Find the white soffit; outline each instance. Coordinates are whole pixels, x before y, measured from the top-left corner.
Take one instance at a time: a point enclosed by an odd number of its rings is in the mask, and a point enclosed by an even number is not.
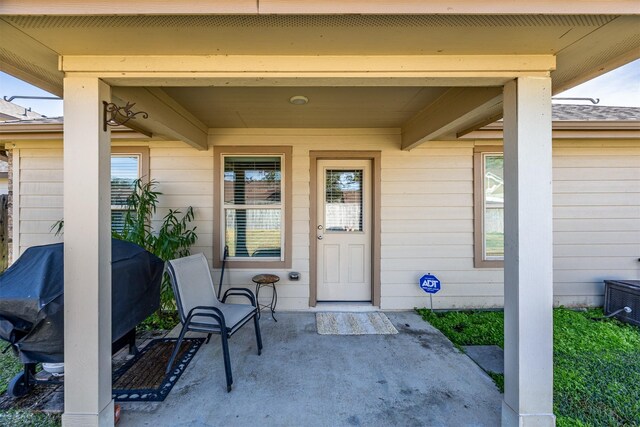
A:
[[[174,15],[170,16],[8,16],[4,18],[8,23],[63,55],[113,55],[178,54],[189,55],[234,54],[337,55],[360,54],[369,55],[442,54],[548,54],[557,52],[617,18],[615,15],[463,15],[268,15]]]

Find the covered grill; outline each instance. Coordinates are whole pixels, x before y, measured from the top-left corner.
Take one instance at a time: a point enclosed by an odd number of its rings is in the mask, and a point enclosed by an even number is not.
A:
[[[0,337],[13,345],[25,367],[39,362],[56,363],[63,362],[64,327],[63,322],[64,298],[64,270],[63,261],[64,243],[29,248],[0,278]],[[135,327],[159,308],[161,282],[164,264],[161,259],[132,243],[112,239],[112,342],[116,343],[114,351],[128,343],[135,344]]]

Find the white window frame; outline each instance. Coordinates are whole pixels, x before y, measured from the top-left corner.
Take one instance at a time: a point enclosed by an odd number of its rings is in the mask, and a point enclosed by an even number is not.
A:
[[[496,147],[484,146],[474,148],[474,266],[477,268],[504,268],[504,256],[486,256],[486,249],[485,217],[486,207],[485,187],[484,182],[486,159],[487,156],[503,156],[503,149],[500,145]]]
[[[246,211],[253,210],[279,210],[281,214],[280,219],[280,257],[236,257],[229,256],[227,260],[232,261],[248,262],[246,261],[262,262],[285,261],[285,202],[284,197],[286,189],[285,186],[285,173],[284,169],[285,159],[283,154],[238,154],[228,153],[221,155],[220,180],[221,187],[220,191],[221,195],[220,204],[221,226],[220,235],[222,236],[220,249],[224,250],[226,239],[226,211],[230,209],[238,210],[242,209]],[[280,184],[280,201],[279,205],[274,204],[262,205],[244,205],[234,204],[226,205],[224,200],[225,168],[225,159],[230,158],[244,158],[280,158],[280,171],[281,175]]]
[[[289,146],[214,146],[214,225],[213,264],[214,268],[221,268],[225,243],[224,169],[224,157],[280,157],[281,161],[281,248],[280,257],[232,257],[227,259],[227,267],[231,268],[252,269],[290,269],[292,265],[292,237],[293,233],[292,196],[292,162],[293,148]],[[241,205],[249,209],[253,207],[260,209],[268,208],[270,205]]]

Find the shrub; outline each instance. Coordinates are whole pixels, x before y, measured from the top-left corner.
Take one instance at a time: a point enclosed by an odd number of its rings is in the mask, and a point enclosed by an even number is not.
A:
[[[146,182],[138,179],[134,181],[135,190],[128,199],[121,230],[112,230],[112,237],[137,244],[165,261],[172,259],[190,255],[190,247],[197,241],[196,226],[191,227],[190,223],[194,220],[194,211],[191,206],[187,207],[184,214],[179,210],[170,209],[156,228],[152,226],[151,219],[157,210],[158,198],[162,193],[155,190],[158,181],[153,180]],[[174,326],[177,322],[175,300],[168,276],[164,275],[162,280],[160,310],[144,322],[143,326],[150,328],[168,329]],[[51,228],[57,235],[63,232],[64,220],[59,220]]]
[[[158,183],[154,180],[144,183],[139,179],[135,181],[135,190],[129,197],[121,231],[113,230],[113,237],[135,243],[165,261],[176,258],[190,255],[190,247],[197,241],[196,227],[191,228],[190,224],[194,217],[193,207],[189,206],[183,216],[180,210],[169,209],[158,228],[152,227],[150,219],[157,212],[158,196],[162,194],[154,189]],[[167,275],[163,279],[161,293],[161,311],[175,311],[175,300]]]

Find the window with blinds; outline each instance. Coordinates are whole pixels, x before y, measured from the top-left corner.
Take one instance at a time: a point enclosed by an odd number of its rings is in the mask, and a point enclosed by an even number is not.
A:
[[[112,155],[111,160],[111,216],[112,230],[121,231],[123,227],[124,216],[127,208],[127,201],[130,196],[135,190],[135,180],[139,178],[140,174],[140,155],[124,155]]]
[[[224,156],[223,203],[224,233],[225,244],[229,247],[229,256],[235,258],[261,258],[282,260],[284,209],[282,198],[282,158],[278,156]]]

